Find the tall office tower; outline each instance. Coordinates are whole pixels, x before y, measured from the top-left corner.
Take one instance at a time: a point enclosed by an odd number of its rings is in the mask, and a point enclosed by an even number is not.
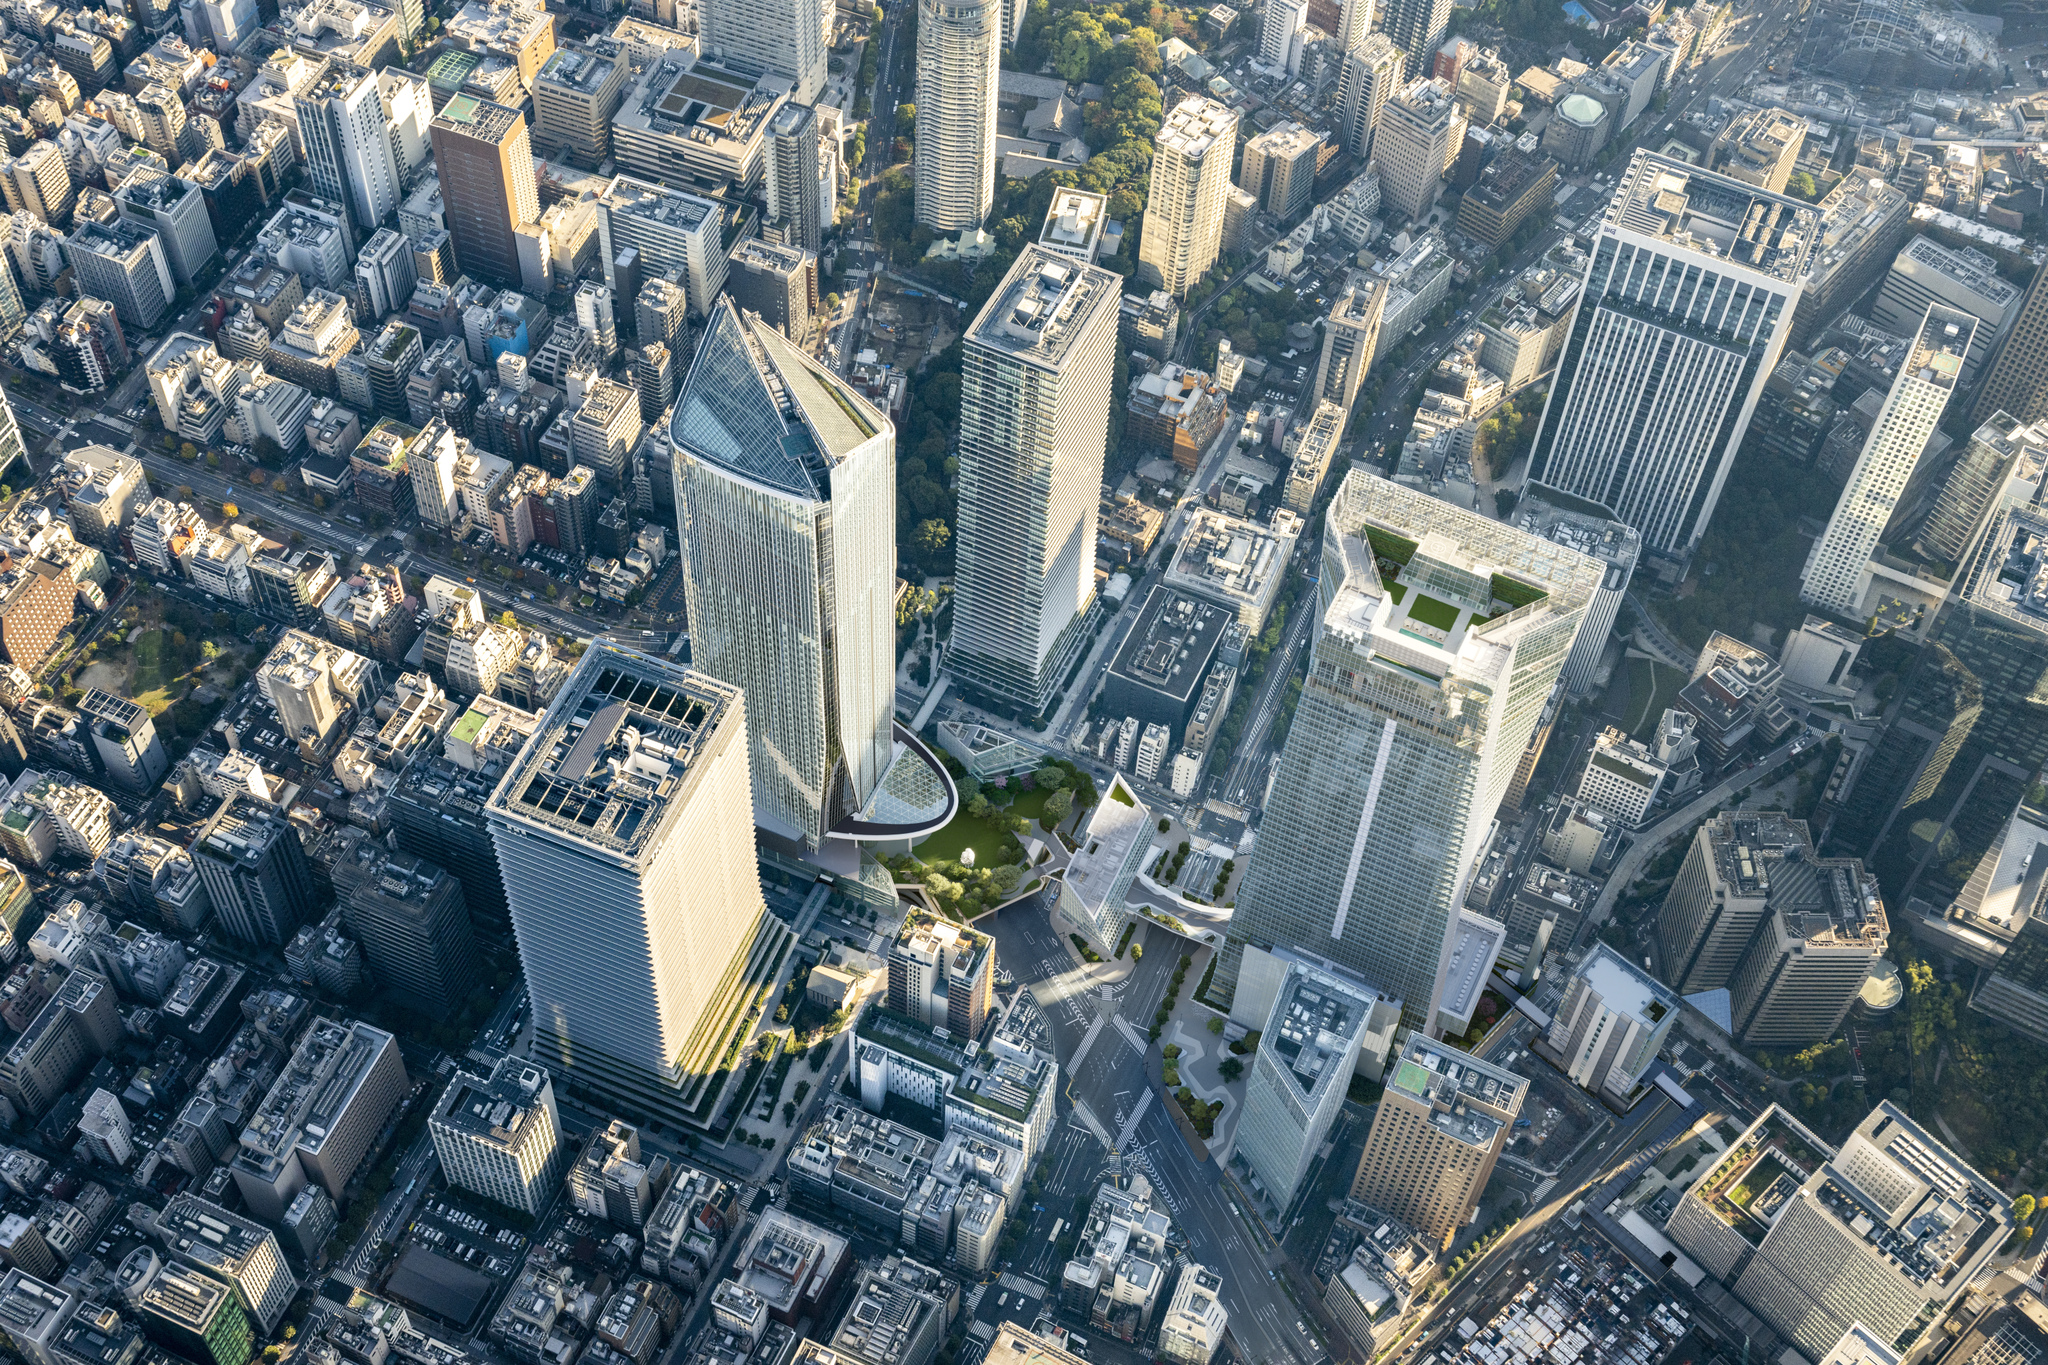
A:
[[[993,988],[995,957],[994,941],[986,934],[937,920],[908,926],[888,953],[886,1005],[891,1009],[960,1038],[980,1038]]]
[[[996,167],[995,154],[1002,0],[919,0],[917,39],[917,121],[913,169],[915,218],[938,233],[948,233],[980,227],[991,208]]]
[[[1923,236],[1915,236],[1898,254],[1871,309],[1871,320],[1882,328],[1902,336],[1915,336],[1929,306],[1939,302],[1977,317],[1980,323],[1967,354],[1958,382],[1966,386],[1976,381],[2021,308],[2022,290],[1999,275],[1996,262],[1988,255],[1971,247],[1950,248]]]
[[[1845,618],[1863,619],[1863,604],[1869,585],[1868,565],[1957,383],[1977,322],[1970,314],[1936,303],[1927,308],[1911,350],[1893,382],[1823,534],[1813,542],[1802,575],[1802,600]]]
[[[1370,33],[1357,46],[1346,49],[1340,78],[1339,101],[1340,109],[1339,138],[1343,146],[1362,165],[1371,164],[1375,135],[1384,105],[1402,81],[1403,53],[1385,33]]]
[[[1258,58],[1265,66],[1284,71],[1291,76],[1299,73],[1303,34],[1307,24],[1308,0],[1268,0],[1259,36]]]
[[[708,1120],[721,1098],[710,1083],[728,1044],[747,1028],[746,1005],[787,942],[789,933],[767,915],[756,868],[744,698],[738,688],[651,656],[599,640],[588,649],[486,806],[533,1008],[537,1052],[548,1064],[612,1102],[674,1121]]]
[[[1286,120],[1251,138],[1245,145],[1237,182],[1242,190],[1259,198],[1268,213],[1285,223],[1310,205],[1313,198],[1313,184],[1323,133]]]
[[[56,143],[45,140],[34,144],[0,168],[0,185],[11,211],[28,213],[39,221],[60,229],[69,228],[76,196],[65,161]]]
[[[1678,1019],[1682,1005],[1679,996],[1605,943],[1596,943],[1570,977],[1546,1038],[1568,1077],[1589,1091],[1606,1094],[1617,1104],[1627,1106]]]
[[[1405,55],[1405,74],[1411,78],[1428,73],[1435,54],[1443,42],[1452,5],[1451,0],[1386,0],[1379,23],[1380,27]]]
[[[1809,879],[1802,885],[1772,887],[1767,914],[1730,985],[1732,1034],[1745,1047],[1796,1050],[1833,1037],[1860,995],[1873,963],[1885,953],[1890,929],[1876,880],[1866,874],[1858,859],[1809,860],[1794,866]]]
[[[1951,591],[1950,602],[1902,689],[1905,693],[1880,739],[1867,747],[1827,838],[1831,851],[1865,857],[1896,904],[1915,894],[1938,906],[1953,898],[2048,757],[2048,604],[2048,509],[2009,507],[1995,511]]]
[[[1663,978],[1684,995],[1725,988],[1730,992],[1730,1032],[1749,1045],[1802,1046],[1829,1036],[1841,1023],[1887,939],[1888,923],[1876,883],[1856,858],[1816,857],[1805,824],[1775,812],[1736,812],[1723,815],[1700,828],[1658,915],[1658,948]]]
[[[1428,212],[1442,191],[1444,170],[1457,153],[1455,133],[1463,117],[1445,82],[1429,78],[1415,78],[1391,96],[1380,110],[1372,157],[1381,177],[1382,202],[1390,220],[1420,221]]]
[[[634,387],[638,397],[642,420],[652,424],[668,409],[675,395],[676,382],[673,357],[666,346],[659,341],[651,341],[638,350],[634,368]]]
[[[521,111],[460,93],[446,103],[429,126],[448,224],[458,263],[464,272],[507,284],[522,279],[516,229],[537,221],[539,206],[527,131]]]
[[[756,823],[815,851],[841,821],[865,808],[891,758],[894,697],[894,430],[888,419],[767,325],[724,300],[712,315],[674,408],[670,428],[685,597],[693,626],[693,663],[701,672],[745,691]]]
[[[156,232],[130,222],[118,221],[109,224],[87,223],[77,229],[67,243],[66,255],[72,266],[81,296],[100,298],[113,304],[117,317],[125,325],[146,331],[161,322],[175,295],[176,286],[162,239]]]
[[[233,1287],[246,1310],[266,1334],[276,1329],[299,1286],[283,1259],[276,1236],[268,1228],[188,1193],[174,1196],[157,1217],[156,1233],[169,1249],[172,1260],[209,1274]]]
[[[1139,276],[1144,283],[1164,289],[1177,298],[1186,296],[1208,271],[1220,252],[1225,204],[1237,134],[1238,114],[1227,106],[1202,96],[1189,96],[1169,112],[1158,133],[1139,250]]]
[[[1039,712],[1049,704],[1079,649],[1094,590],[1095,518],[1109,416],[1121,281],[1113,274],[1029,244],[966,332],[962,391],[955,619],[946,667],[973,685]],[[1219,184],[1228,173],[1227,153],[1218,169]]]
[[[30,1272],[18,1267],[7,1270],[0,1283],[0,1332],[21,1356],[32,1365],[70,1365],[66,1357],[56,1354],[57,1341],[80,1307],[79,1296],[43,1281]]]
[[[358,290],[367,302],[372,316],[377,317],[405,310],[419,280],[412,244],[407,237],[392,228],[378,228],[358,254],[354,274]]]
[[[1335,404],[1342,411],[1346,422],[1376,348],[1380,326],[1389,289],[1381,282],[1369,281],[1348,289],[1332,309],[1326,322],[1322,352],[1314,382],[1317,401]]]
[[[531,136],[545,147],[557,147],[593,166],[610,157],[612,145],[611,124],[633,75],[624,53],[612,56],[598,52],[566,47],[557,49],[536,74],[532,89],[536,121]]]
[[[819,0],[707,0],[698,10],[703,51],[729,67],[783,77],[792,83],[791,99],[800,104],[813,105],[823,92],[827,77],[826,25],[830,10]]]
[[[598,217],[601,251],[608,283],[620,299],[636,293],[631,265],[642,282],[670,279],[684,289],[691,313],[708,318],[725,279],[728,249],[723,239],[724,211],[719,201],[620,174],[599,199]]]
[[[166,256],[175,278],[181,285],[189,285],[219,251],[201,191],[191,182],[152,171],[132,172],[112,195],[123,219],[157,231],[163,240]]]
[[[2007,1196],[1889,1101],[1885,1100],[1851,1133],[1841,1149],[1811,1171],[1779,1208],[1733,1287],[1737,1297],[1810,1359],[1821,1360],[1857,1322],[1908,1357],[1998,1250],[2015,1218]]]
[[[1982,423],[2001,411],[2029,425],[2048,415],[2048,286],[2048,272],[2037,271],[2004,343],[1993,360],[1973,409],[1973,420]]]
[[[1401,1001],[1410,1027],[1435,1029],[1460,935],[1458,912],[1466,881],[1605,570],[1601,563],[1577,551],[1365,473],[1352,471],[1330,504],[1320,574],[1320,606],[1308,675],[1269,800],[1257,849],[1244,878],[1217,987],[1234,991],[1248,946],[1290,945],[1328,957]]]
[[[163,1267],[143,1292],[137,1309],[147,1336],[183,1359],[202,1365],[237,1365],[254,1355],[254,1338],[248,1318],[230,1287],[206,1274],[177,1265]]]
[[[1408,1225],[1433,1245],[1445,1248],[1465,1222],[1487,1183],[1526,1098],[1528,1080],[1450,1046],[1412,1034],[1387,1081],[1350,1190],[1351,1198],[1365,1202]]]
[[[634,300],[635,334],[643,345],[657,342],[668,347],[672,353],[678,353],[687,329],[688,297],[683,287],[667,279],[649,279]]]
[[[1704,533],[1759,395],[1782,354],[1807,254],[1815,241],[1818,219],[1813,207],[1640,150],[1615,189],[1533,448],[1529,477],[1603,505],[1640,532],[1646,551],[1682,558]]]
[[[804,105],[785,103],[771,117],[764,136],[763,162],[766,215],[761,232],[779,243],[815,252],[821,249],[824,225],[833,207],[822,191],[819,166],[820,133],[816,111]],[[993,170],[993,113],[990,117],[989,166]],[[920,86],[920,120],[923,115],[925,91]]]
[[[509,1056],[498,1059],[487,1079],[460,1070],[442,1094],[429,1121],[429,1131],[441,1166],[451,1183],[529,1215],[537,1215],[552,1198],[569,1157],[548,1071],[537,1063]]]
[[[377,74],[370,69],[343,62],[328,62],[320,76],[293,94],[293,102],[310,185],[316,194],[332,202],[348,204],[359,232],[373,232],[397,207],[402,195],[402,177],[395,159]]]
[[[247,795],[227,800],[202,830],[193,845],[193,861],[217,914],[217,923],[231,937],[245,944],[279,946],[288,941],[314,902],[314,880],[296,829],[271,808]]]
[[[1374,28],[1375,14],[1375,0],[1343,0],[1338,28],[1335,34],[1340,50],[1347,52],[1356,51],[1365,44]]]
[[[1254,1059],[1236,1135],[1236,1151],[1257,1178],[1274,1217],[1284,1220],[1309,1166],[1327,1136],[1329,1127],[1344,1103],[1350,1082],[1371,1034],[1385,1033],[1377,1052],[1383,1060],[1398,1015],[1375,991],[1304,961],[1289,961],[1277,986]]]
[[[346,926],[361,946],[376,984],[399,1000],[431,1017],[448,1002],[466,999],[483,978],[460,883],[444,869],[413,854],[392,851],[373,841],[363,841],[353,862],[336,866],[333,875]]]
[[[602,363],[606,366],[617,356],[619,348],[612,290],[604,285],[588,279],[577,284],[572,301],[573,312],[578,325],[590,333],[594,340]]]

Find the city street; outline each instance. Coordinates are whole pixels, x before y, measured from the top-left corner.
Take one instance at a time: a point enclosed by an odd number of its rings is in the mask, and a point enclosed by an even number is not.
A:
[[[1180,1233],[1188,1239],[1188,1257],[1220,1274],[1232,1337],[1242,1358],[1263,1365],[1315,1365],[1326,1359],[1277,1277],[1278,1254],[1250,1226],[1221,1185],[1216,1164],[1196,1158],[1146,1079],[1143,1040],[1188,941],[1157,926],[1141,924],[1132,941],[1144,947],[1138,964],[1079,965],[1049,915],[1048,895],[1015,903],[978,923],[996,938],[999,963],[1029,989],[1048,1020],[1065,1077],[1062,1114],[1081,1113],[1099,1159],[1104,1141],[1149,1178]],[[1072,1196],[1046,1186],[1043,1211],[1026,1233],[1026,1246],[1050,1236],[1038,1226],[1069,1214]],[[1021,1270],[1056,1283],[1057,1265],[1039,1274],[1049,1255],[1035,1250]],[[1070,1156],[1072,1170],[1087,1164]]]

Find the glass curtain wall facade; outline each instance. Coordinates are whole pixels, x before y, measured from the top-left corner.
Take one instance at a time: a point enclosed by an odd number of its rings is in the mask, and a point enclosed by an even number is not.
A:
[[[765,324],[720,300],[673,411],[670,428],[684,582],[695,668],[744,690],[751,744],[755,820],[816,850],[834,823],[865,805],[891,759],[894,697],[894,429],[885,417]]]

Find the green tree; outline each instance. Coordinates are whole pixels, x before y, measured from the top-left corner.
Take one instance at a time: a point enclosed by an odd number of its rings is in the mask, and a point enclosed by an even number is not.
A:
[[[1046,829],[1052,830],[1071,813],[1073,806],[1073,793],[1063,788],[1053,792],[1044,805],[1042,821]]]
[[[1209,1032],[1215,1036],[1221,1036],[1225,1029],[1225,1022],[1222,1016],[1212,1016],[1209,1020],[1207,1026]]]
[[[2014,1213],[2017,1221],[2023,1224],[2030,1221],[2037,1207],[2036,1197],[2028,1193],[2023,1193],[2013,1201]]]
[[[1240,1058],[1230,1057],[1223,1060],[1218,1069],[1219,1073],[1226,1082],[1234,1082],[1243,1074],[1244,1064]]]
[[[1814,179],[1810,173],[1803,171],[1797,171],[1790,176],[1786,188],[1788,194],[1812,202],[1819,199],[1819,190]]]
[[[935,556],[945,549],[952,536],[951,528],[944,520],[929,518],[918,523],[912,535],[912,547],[923,557]]]

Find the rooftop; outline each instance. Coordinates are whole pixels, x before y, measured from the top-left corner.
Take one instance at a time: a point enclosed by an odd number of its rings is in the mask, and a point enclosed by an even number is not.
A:
[[[520,1140],[520,1131],[537,1110],[541,1090],[551,1084],[548,1071],[536,1063],[509,1056],[499,1059],[488,1078],[459,1070],[435,1107],[433,1124],[502,1146],[515,1146]]]
[[[1153,586],[1134,626],[1127,633],[1109,666],[1110,676],[1124,678],[1184,704],[1195,694],[1210,666],[1225,630],[1237,620],[1233,612],[1212,602],[1185,596],[1165,586]]]
[[[574,48],[558,48],[536,74],[536,83],[564,87],[585,95],[594,93],[608,80],[616,64],[609,58],[598,53]]]
[[[1330,1084],[1346,1085],[1379,997],[1372,991],[1301,962],[1294,962],[1278,993],[1259,1047],[1277,1061],[1301,1096],[1313,1097]]]
[[[1103,308],[1117,309],[1121,295],[1121,276],[1030,243],[1023,249],[1005,279],[966,331],[970,342],[1049,369],[1061,367],[1074,340]]]
[[[1411,1035],[1387,1081],[1387,1088],[1431,1109],[1430,1122],[1438,1131],[1470,1146],[1486,1147],[1519,1109],[1530,1082],[1526,1079],[1446,1044],[1432,1041],[1418,1033]]]
[[[1187,159],[1200,159],[1219,146],[1226,157],[1233,152],[1239,115],[1225,105],[1203,96],[1190,96],[1179,103],[1167,114],[1156,137],[1158,149],[1174,152]]]
[[[1277,587],[1277,575],[1283,573],[1302,529],[1301,519],[1284,508],[1273,513],[1270,523],[1263,524],[1203,506],[1193,509],[1178,548],[1163,581],[1174,588],[1228,604],[1235,609],[1262,598]]]
[[[490,800],[492,814],[543,827],[616,856],[636,858],[679,813],[682,790],[699,747],[712,738],[738,695],[736,689],[672,663],[600,640],[588,650],[543,717],[542,725]]]
[[[769,326],[746,318],[729,299],[721,300],[707,326],[671,416],[669,434],[674,446],[780,493],[819,502],[829,500],[831,471],[890,426],[885,416]]]
[[[1681,1004],[1678,994],[1652,977],[1604,943],[1595,945],[1578,966],[1576,975],[1583,978],[1608,1010],[1636,1020],[1647,1029],[1653,1029]]]
[[[1656,153],[1639,150],[1623,175],[1606,213],[1605,226],[1637,233],[1714,258],[1721,258],[1789,284],[1803,277],[1807,258],[1819,234],[1819,212],[1812,206]]]
[[[433,121],[434,127],[495,144],[501,143],[524,128],[524,116],[519,110],[480,100],[470,94],[457,94],[446,103]]]

